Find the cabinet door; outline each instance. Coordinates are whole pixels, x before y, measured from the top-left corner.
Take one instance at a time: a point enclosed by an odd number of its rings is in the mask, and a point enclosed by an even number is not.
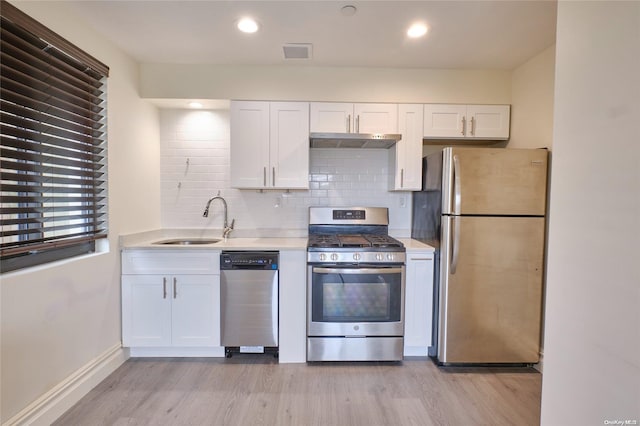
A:
[[[123,275],[122,280],[122,320],[123,346],[127,347],[158,346],[169,346],[171,342],[171,298],[169,278],[161,275]]]
[[[498,140],[505,140],[509,139],[510,120],[510,105],[467,105],[467,127],[468,125],[467,134],[468,138]]]
[[[424,137],[438,139],[460,139],[465,137],[468,124],[466,117],[467,105],[438,104],[424,104]]]
[[[352,127],[354,133],[374,133],[393,134],[398,133],[398,104],[386,104],[364,103],[364,104],[354,104],[355,127]]]
[[[230,150],[230,176],[231,186],[235,188],[266,188],[269,171],[269,102],[257,102],[235,101],[231,103],[230,134],[231,143]]]
[[[316,102],[310,104],[310,132],[329,133],[350,133],[354,127],[353,108],[353,104],[349,103],[326,103]]]
[[[268,181],[271,188],[300,189],[309,189],[309,104],[304,102],[271,102],[270,107],[270,167]]]
[[[171,342],[173,346],[189,346],[193,347],[200,346],[219,346],[220,338],[220,315],[219,311],[220,285],[220,275],[177,275],[171,278],[171,289],[170,293],[172,308],[171,312],[172,322]]]
[[[406,273],[405,314],[405,335],[404,339],[405,349],[405,355],[427,356],[427,348],[431,345],[433,312],[433,269],[434,255],[430,252],[410,252],[407,257]]]
[[[398,131],[402,135],[402,139],[391,148],[389,159],[394,159],[394,164],[390,164],[391,175],[394,180],[390,186],[391,190],[403,190],[408,191],[421,190],[422,172],[422,150],[423,128],[423,106],[416,104],[398,105],[399,117],[399,122]]]

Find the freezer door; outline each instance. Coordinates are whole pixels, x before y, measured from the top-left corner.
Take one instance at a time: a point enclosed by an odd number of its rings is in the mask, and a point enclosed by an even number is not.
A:
[[[445,363],[538,363],[541,324],[544,230],[544,217],[444,217],[442,222],[443,236],[441,255],[441,279],[439,317],[440,322],[438,356],[439,361]]]
[[[547,167],[548,151],[541,149],[517,149],[456,147],[443,150],[443,214],[468,215],[524,215],[528,216],[545,215],[546,205]]]

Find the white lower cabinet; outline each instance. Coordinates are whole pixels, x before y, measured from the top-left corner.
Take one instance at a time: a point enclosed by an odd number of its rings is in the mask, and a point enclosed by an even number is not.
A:
[[[219,318],[219,285],[219,275],[127,275],[122,278],[123,292],[123,341],[125,346],[185,346],[190,347],[219,345]]]
[[[433,289],[434,267],[434,252],[408,251],[406,265],[405,315],[404,356],[427,356],[427,349],[431,345],[433,312]]]
[[[195,351],[191,354],[187,349],[219,347],[220,343],[220,296],[219,251],[172,251],[130,250],[123,252],[122,299],[122,322],[123,346],[134,348],[155,348],[157,352],[146,352],[150,356],[162,356],[163,352],[158,350],[165,350],[167,356],[180,356],[223,355],[224,351]],[[182,347],[183,352],[175,350]],[[136,356],[133,348],[132,355]]]

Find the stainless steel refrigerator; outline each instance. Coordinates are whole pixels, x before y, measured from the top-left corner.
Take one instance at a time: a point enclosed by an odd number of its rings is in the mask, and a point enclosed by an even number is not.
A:
[[[450,147],[425,158],[423,174],[423,191],[413,193],[412,237],[431,243],[439,249],[439,272],[437,278],[433,353],[441,364],[528,364],[538,362],[540,346],[548,152],[544,150],[490,148]]]

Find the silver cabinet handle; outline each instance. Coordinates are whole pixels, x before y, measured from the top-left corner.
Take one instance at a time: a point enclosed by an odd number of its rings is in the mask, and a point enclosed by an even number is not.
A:
[[[475,135],[475,120],[473,116],[471,118],[471,129],[470,133],[472,137],[473,136]]]
[[[400,178],[401,182],[400,187],[403,188],[404,186],[404,169],[401,169],[401,173]]]
[[[346,132],[349,133],[351,132],[351,114],[347,115],[346,124]]]
[[[462,129],[461,134],[464,136],[466,132],[466,119],[464,115],[462,118]]]
[[[177,297],[177,279],[175,276],[173,279],[173,298],[176,299]]]
[[[335,274],[376,274],[383,273],[381,274],[396,273],[402,273],[402,268],[361,268],[357,269],[339,268],[331,268],[315,267],[311,269],[314,273]]]
[[[274,186],[275,188],[276,184],[275,186],[276,174],[275,167],[272,167],[272,186]]]
[[[411,261],[420,261],[433,260],[433,258],[428,257],[426,258],[410,258]]]
[[[456,222],[457,218],[453,217],[451,220],[453,234],[452,249],[451,263],[450,270],[452,275],[456,273],[457,266],[459,255],[459,233],[457,225],[456,227]]]
[[[360,120],[360,116],[358,115],[356,118],[356,129],[355,133],[360,133],[359,124]]]
[[[267,169],[266,166],[263,169],[263,186],[267,186],[267,184],[266,179],[267,181],[266,174],[267,174],[266,169]]]
[[[167,281],[166,277],[163,277],[163,299],[166,299],[167,295],[167,289],[166,287]]]

